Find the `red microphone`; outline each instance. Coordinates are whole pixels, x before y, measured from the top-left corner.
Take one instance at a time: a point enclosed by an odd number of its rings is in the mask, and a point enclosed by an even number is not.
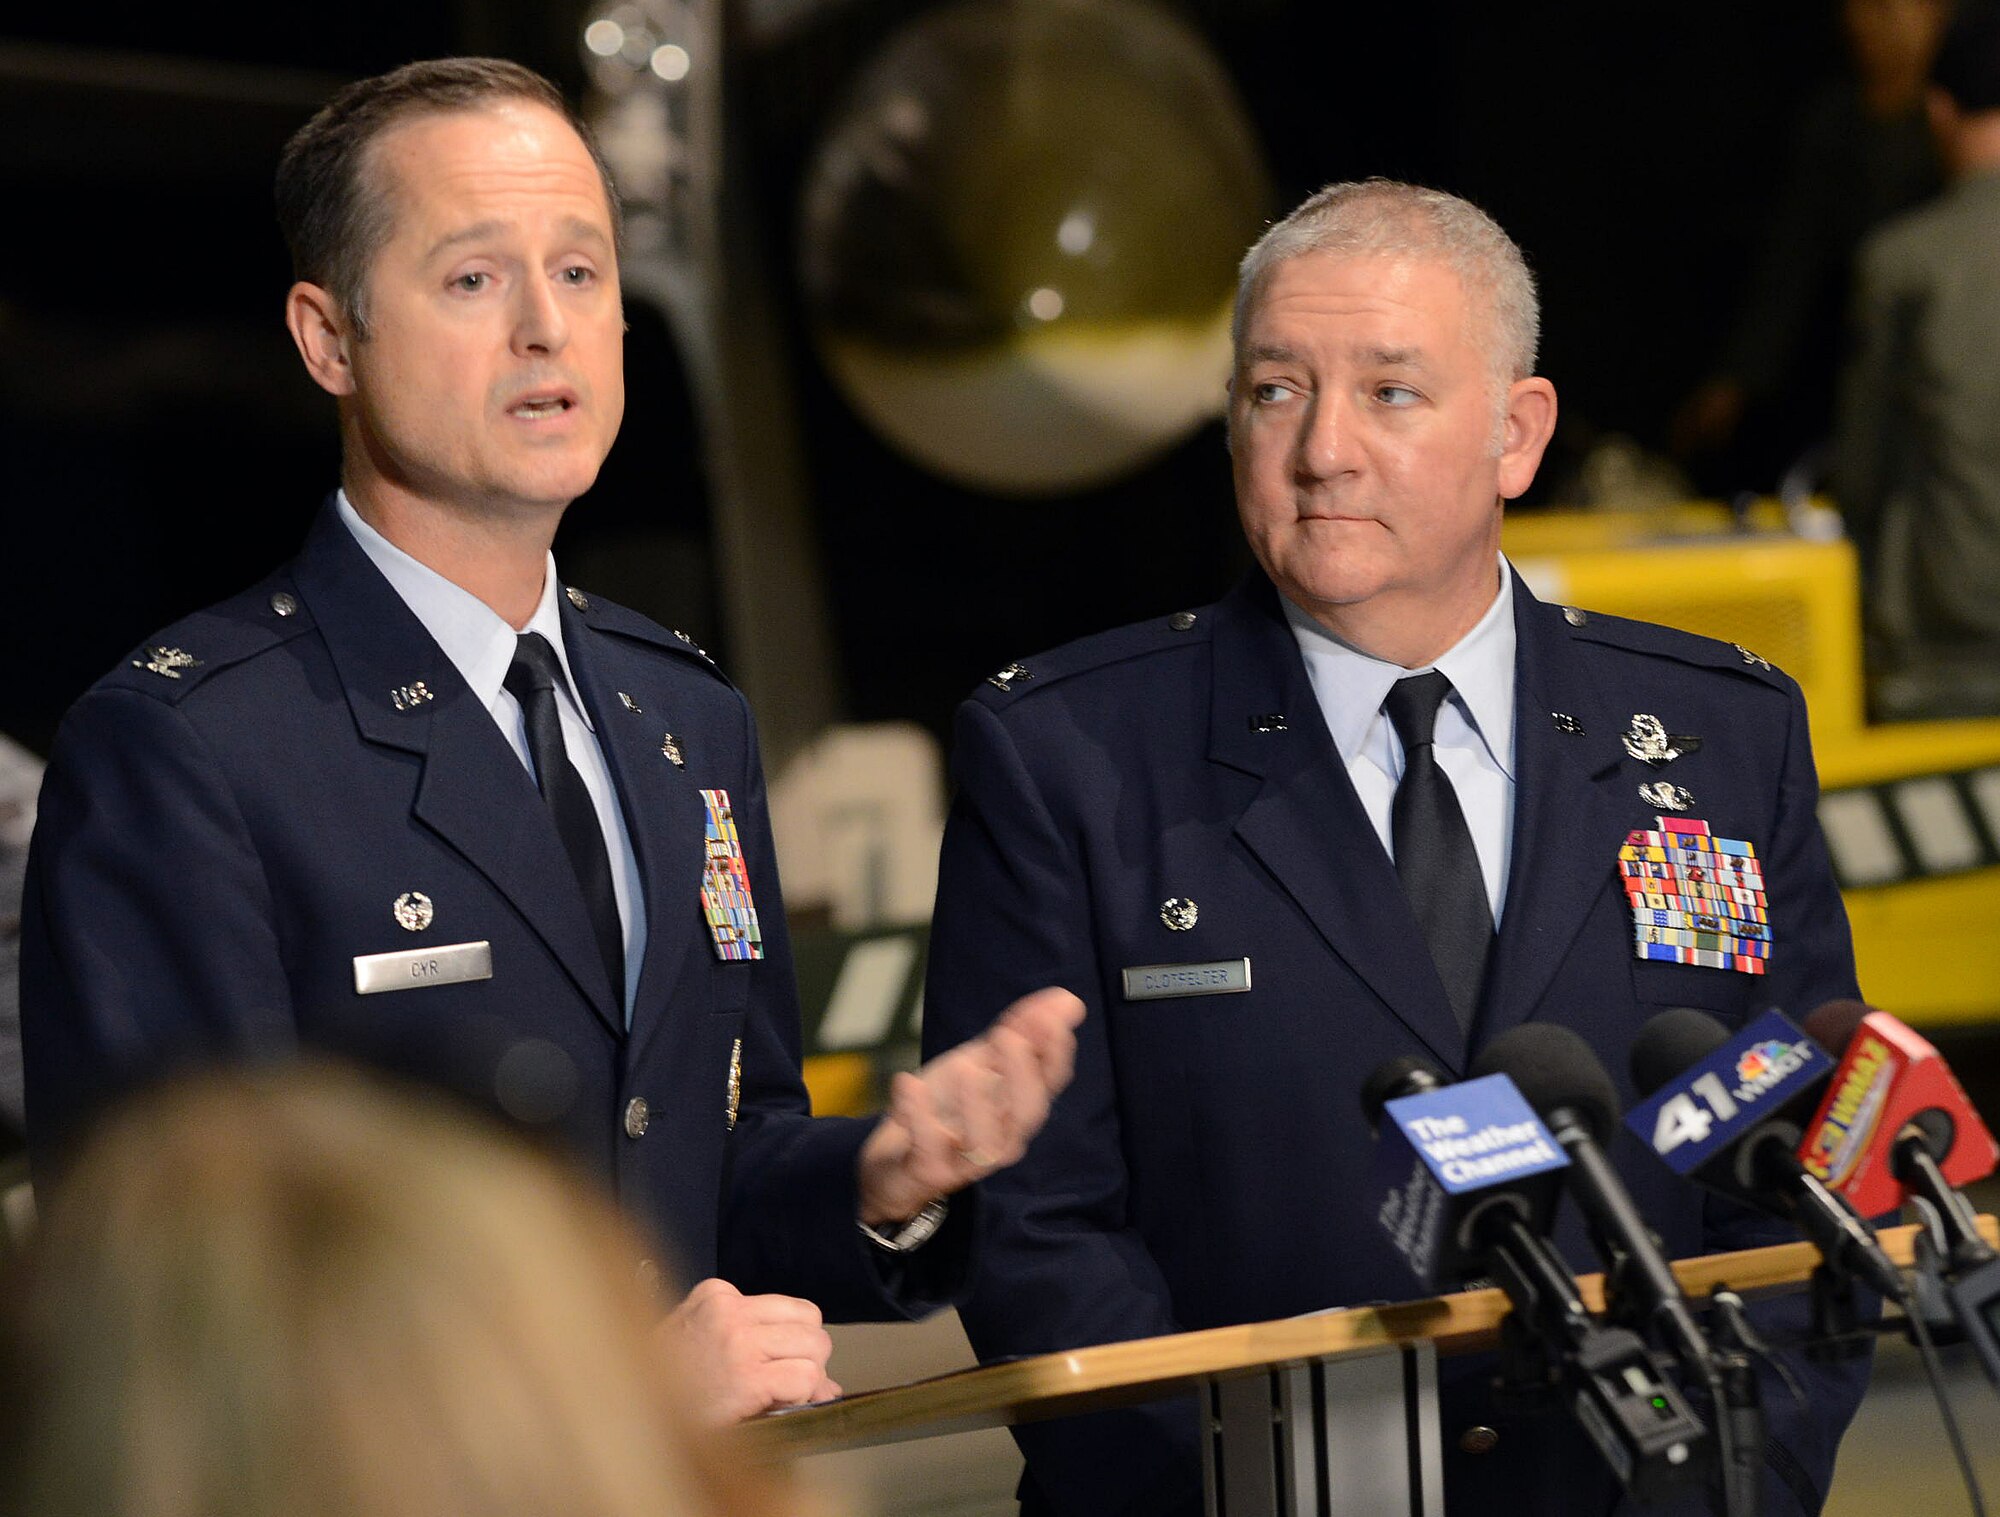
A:
[[[1845,1051],[1797,1153],[1802,1165],[1830,1188],[1842,1193],[1863,1216],[1877,1216],[1926,1191],[1916,1175],[1919,1150],[1954,1188],[1989,1175],[2000,1162],[2000,1148],[1936,1047],[1897,1018],[1849,1000],[1825,1004],[1805,1020],[1805,1029],[1824,1049]]]

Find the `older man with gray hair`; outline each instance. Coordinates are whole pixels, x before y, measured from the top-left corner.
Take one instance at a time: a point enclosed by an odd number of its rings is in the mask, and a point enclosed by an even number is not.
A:
[[[1448,194],[1378,180],[1327,187],[1270,230],[1243,263],[1228,421],[1237,508],[1258,569],[1223,601],[1101,635],[999,670],[959,712],[956,800],[942,859],[925,1035],[944,1049],[1027,988],[1055,980],[1085,999],[1076,1078],[1022,1164],[985,1185],[991,1228],[978,1288],[962,1315],[982,1355],[1043,1352],[1422,1294],[1378,1220],[1361,1083],[1387,1060],[1414,1055],[1459,1078],[1496,1035],[1533,1020],[1569,1027],[1621,1073],[1636,1029],[1663,1007],[1698,1006],[1735,1023],[1773,1004],[1800,1011],[1857,992],[1848,928],[1815,818],[1816,784],[1801,693],[1791,679],[1739,647],[1538,601],[1499,552],[1503,504],[1528,490],[1556,422],[1555,388],[1536,373],[1537,293],[1519,249],[1483,211]],[[1604,1517],[1622,1497],[1575,1424],[1497,1403],[1485,1364],[1443,1370],[1444,1478],[1449,1512]],[[1194,1408],[1181,1402],[1023,1428],[1023,1512],[1085,1515],[1196,1510],[1201,1482]],[[1680,936],[1634,919],[1620,850],[1670,822],[1760,861],[1767,920],[1724,923],[1726,947],[1679,950]],[[1764,1512],[1818,1512],[1865,1370],[1799,1365],[1813,1392],[1809,1409],[1772,1390]],[[1613,1154],[1670,1255],[1689,1256],[1778,1237],[1746,1212],[1704,1203],[1647,1153]],[[1577,1268],[1594,1266],[1582,1229],[1568,1220],[1556,1239]]]

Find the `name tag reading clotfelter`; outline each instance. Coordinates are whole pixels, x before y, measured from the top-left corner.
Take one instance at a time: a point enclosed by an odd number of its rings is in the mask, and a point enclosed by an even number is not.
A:
[[[364,995],[490,979],[493,973],[490,941],[484,940],[412,950],[357,956],[352,960],[356,993]]]
[[[1122,970],[1124,993],[1126,1000],[1139,1000],[1246,992],[1251,989],[1251,960],[1245,958],[1201,963],[1164,964],[1126,968]]]

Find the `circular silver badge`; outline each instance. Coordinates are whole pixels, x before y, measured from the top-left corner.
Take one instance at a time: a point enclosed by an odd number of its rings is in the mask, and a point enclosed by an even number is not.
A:
[[[434,919],[434,908],[431,899],[421,892],[406,892],[395,899],[393,910],[396,922],[407,931],[418,932],[428,928]]]
[[[1161,907],[1161,919],[1170,930],[1183,931],[1192,929],[1198,921],[1199,909],[1196,903],[1191,899],[1175,897],[1166,900]]]

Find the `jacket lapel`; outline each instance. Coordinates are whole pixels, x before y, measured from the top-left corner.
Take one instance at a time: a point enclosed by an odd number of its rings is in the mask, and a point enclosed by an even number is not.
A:
[[[1466,1044],[1394,871],[1330,737],[1289,626],[1267,581],[1255,575],[1217,608],[1208,757],[1258,778],[1261,785],[1236,821],[1236,833],[1313,923],[1322,938],[1447,1069],[1463,1067]],[[1287,731],[1258,731],[1257,718],[1282,712]]]
[[[1623,756],[1619,741],[1625,720],[1616,714],[1613,693],[1601,691],[1575,653],[1571,630],[1558,609],[1536,600],[1517,576],[1514,587],[1517,642],[1514,831],[1505,907],[1486,981],[1477,1033],[1480,1044],[1531,1017],[1577,933],[1604,892],[1617,889],[1617,851],[1630,825],[1629,808],[1619,806],[1611,781]],[[1557,714],[1573,718],[1581,733],[1564,732],[1557,726]]]
[[[632,1033],[635,1049],[649,1036],[675,990],[690,937],[700,918],[699,895],[704,855],[705,811],[690,771],[669,761],[662,742],[674,725],[672,713],[657,709],[651,692],[658,684],[644,664],[621,649],[617,638],[597,633],[587,618],[565,603],[563,610],[565,644],[571,668],[614,781],[641,876],[648,935],[634,1001]],[[621,692],[648,691],[635,698],[643,709],[634,714],[619,697]],[[700,734],[682,734],[682,743],[700,743]]]
[[[548,946],[596,1013],[616,1035],[624,1035],[622,1002],[608,982],[574,872],[533,780],[445,654],[366,556],[330,506],[323,509],[294,568],[299,591],[330,651],[359,733],[365,740],[421,756],[422,768],[412,808],[413,815],[481,872]],[[429,698],[398,706],[394,693],[420,682]]]

